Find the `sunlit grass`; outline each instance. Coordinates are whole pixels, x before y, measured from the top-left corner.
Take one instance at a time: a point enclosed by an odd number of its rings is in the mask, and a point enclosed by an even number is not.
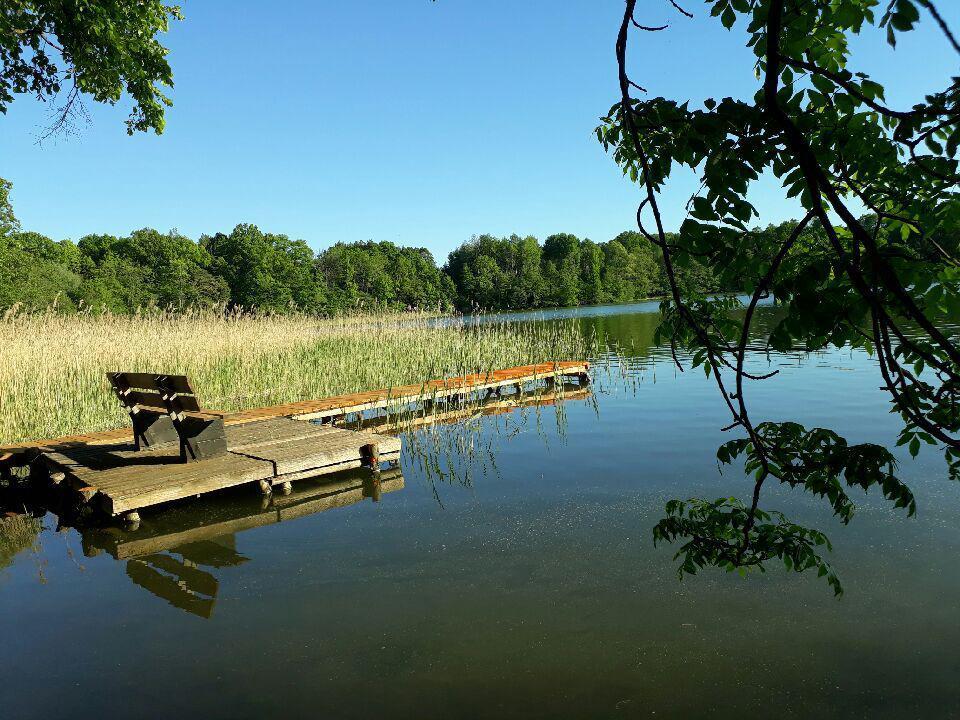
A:
[[[228,411],[373,389],[538,362],[585,359],[591,351],[574,321],[468,326],[459,323],[439,324],[429,315],[392,314],[324,319],[301,315],[260,316],[211,312],[178,313],[150,312],[133,316],[44,313],[8,313],[0,321],[0,444],[122,426],[128,421],[109,389],[104,373],[117,370],[185,374],[191,378],[206,408]]]

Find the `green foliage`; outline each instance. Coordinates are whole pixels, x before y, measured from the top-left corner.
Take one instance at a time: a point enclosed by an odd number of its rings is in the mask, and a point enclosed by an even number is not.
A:
[[[452,252],[442,270],[426,248],[401,247],[389,242],[338,243],[316,255],[304,241],[262,231],[254,225],[239,224],[230,232],[201,237],[198,243],[174,231],[162,233],[148,227],[121,237],[103,234],[84,235],[78,242],[56,241],[34,232],[22,232],[8,200],[10,184],[0,178],[0,310],[17,304],[36,309],[56,304],[62,310],[88,309],[123,314],[149,307],[174,308],[228,306],[273,313],[299,312],[326,314],[381,309],[413,309],[445,311],[456,306],[463,311],[525,309],[579,304],[634,301],[668,291],[662,257],[637,233],[623,232],[614,240],[599,244],[564,233],[550,236],[542,247],[535,237],[479,235]],[[724,289],[708,268],[694,260],[683,273],[685,286],[704,293]]]
[[[808,432],[801,424],[793,422],[764,422],[757,425],[755,429],[759,442],[744,438],[729,441],[719,448],[717,456],[720,463],[729,464],[742,455],[745,459],[745,473],[758,475],[764,473],[791,487],[801,486],[812,494],[828,500],[834,512],[845,524],[851,522],[856,506],[843,488],[842,480],[850,487],[859,487],[865,491],[875,486],[898,508],[906,508],[911,516],[916,513],[916,503],[912,492],[894,473],[897,463],[890,451],[879,445],[867,443],[852,445],[833,431],[816,427]]]
[[[338,243],[320,254],[315,262],[319,277],[329,290],[329,307],[336,311],[364,308],[394,307],[444,310],[450,308],[454,291],[450,278],[438,269],[430,252],[424,248],[403,248],[389,242],[361,242],[352,244]]]
[[[815,568],[819,577],[825,577],[837,596],[843,592],[841,583],[830,565],[819,553],[818,548],[832,549],[829,539],[820,531],[803,527],[788,521],[782,513],[749,508],[735,498],[722,498],[712,501],[693,498],[686,501],[672,500],[665,505],[666,516],[657,523],[653,530],[654,544],[683,541],[674,559],[683,558],[677,574],[682,579],[685,574],[694,575],[705,566],[719,567],[729,572],[737,570],[742,574],[752,569],[765,572],[768,561],[778,559],[789,570],[799,572]]]
[[[456,287],[458,308],[464,311],[521,309],[626,302],[662,295],[668,288],[660,254],[636,232],[623,232],[608,243],[597,243],[568,234],[550,235],[541,248],[536,238],[513,236],[506,238],[481,235],[462,245],[450,254],[444,270]],[[694,261],[683,274],[685,286],[703,293],[738,289],[737,280],[731,277],[729,285],[723,286],[704,265]]]
[[[0,310],[15,306],[41,310],[54,305],[63,311],[84,310],[125,314],[144,308],[183,309],[221,306],[273,313],[302,312],[310,314],[332,314],[347,311],[383,309],[448,310],[457,294],[452,279],[438,268],[430,252],[423,248],[402,248],[388,242],[339,243],[317,255],[304,241],[267,233],[252,225],[238,225],[231,232],[202,237],[198,243],[174,231],[163,233],[147,228],[119,237],[103,234],[86,235],[77,242],[56,242],[36,232],[22,232],[9,201],[10,183],[0,179]]]
[[[0,242],[2,242],[13,233],[19,230],[19,224],[15,216],[9,195],[12,188],[12,183],[0,177]]]
[[[207,307],[226,303],[229,298],[229,290],[225,281],[211,273],[213,258],[198,244],[175,232],[163,234],[151,229],[141,229],[122,239],[106,235],[91,235],[79,239],[78,248],[82,258],[85,283],[80,292],[85,304],[95,307],[105,306],[115,312],[130,312],[142,306],[157,306],[166,308]]]
[[[793,422],[752,422],[746,397],[748,381],[768,379],[745,370],[745,356],[758,345],[765,351],[819,350],[830,346],[859,348],[876,355],[881,380],[904,424],[899,441],[914,456],[925,443],[942,448],[952,477],[960,477],[960,350],[950,329],[960,307],[960,265],[957,254],[960,224],[960,78],[945,78],[943,88],[900,110],[887,104],[885,87],[854,67],[850,36],[874,34],[890,45],[928,16],[951,50],[960,53],[960,46],[930,0],[794,0],[707,0],[711,13],[724,27],[745,26],[747,45],[756,56],[757,92],[752,98],[704,98],[700,104],[666,98],[633,99],[626,55],[632,34],[638,32],[637,0],[627,0],[617,45],[621,96],[597,129],[597,136],[628,178],[642,186],[644,197],[637,214],[641,235],[661,253],[669,292],[658,337],[672,347],[689,349],[693,363],[714,379],[736,427],[746,436],[722,446],[719,458],[725,462],[742,455],[753,480],[752,505],[728,511],[744,529],[739,542],[728,532],[734,520],[708,524],[703,504],[681,524],[675,516],[666,540],[697,532],[695,567],[745,563],[758,549],[752,527],[763,520],[758,503],[764,481],[773,478],[823,497],[844,522],[851,518],[854,507],[843,486],[877,487],[892,504],[913,514],[916,507],[912,494],[895,475],[891,452],[876,445],[851,445],[830,430],[805,428]],[[785,198],[796,198],[807,213],[801,221],[759,231],[750,227],[759,214],[748,198],[751,185],[765,173],[780,180]],[[660,219],[659,194],[676,168],[688,168],[702,181],[677,236],[665,232]],[[756,303],[771,296],[783,307],[779,321],[768,336],[757,338],[751,322]],[[745,309],[738,301],[705,297],[703,286],[739,287],[751,297]],[[811,537],[792,528],[782,538],[802,549]],[[732,555],[708,551],[713,540],[740,544]],[[699,274],[698,264],[711,274],[688,283],[689,273]]]
[[[30,309],[41,309],[56,306],[63,310],[73,310],[75,293],[80,284],[80,278],[65,265],[54,262],[44,262],[15,245],[9,245],[0,251],[0,309],[17,305]]]
[[[206,236],[200,239],[200,247],[210,255],[215,272],[229,285],[231,303],[243,307],[281,313],[293,308],[308,312],[318,312],[323,308],[325,289],[314,281],[313,252],[303,240],[291,240],[286,236],[261,232],[256,226],[243,224],[236,226],[230,234],[219,233],[211,237]]]
[[[54,99],[65,89],[68,95],[59,110],[55,128],[68,122],[79,96],[85,95],[100,103],[116,104],[126,93],[134,105],[126,124],[128,133],[152,129],[159,134],[164,129],[164,109],[172,103],[161,89],[173,85],[171,70],[166,58],[167,50],[156,37],[167,31],[170,19],[180,19],[179,8],[166,5],[160,0],[140,0],[136,2],[118,2],[110,0],[18,0],[4,5],[0,27],[0,113],[5,113],[17,94],[30,94],[42,100]]]

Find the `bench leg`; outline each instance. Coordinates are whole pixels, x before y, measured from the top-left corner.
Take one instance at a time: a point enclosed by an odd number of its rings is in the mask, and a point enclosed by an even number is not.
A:
[[[131,416],[132,420],[136,449],[140,450],[146,447],[153,447],[159,445],[176,442],[179,436],[170,416],[140,412]]]
[[[222,417],[211,420],[201,420],[192,418],[179,422],[179,428],[181,435],[181,457],[183,461],[188,462],[218,456],[227,453],[227,443]]]

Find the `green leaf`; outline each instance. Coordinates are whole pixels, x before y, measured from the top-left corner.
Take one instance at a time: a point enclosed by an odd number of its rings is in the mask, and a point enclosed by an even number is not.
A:
[[[736,14],[732,7],[728,5],[721,14],[721,22],[725,28],[730,29],[734,25],[736,18]]]

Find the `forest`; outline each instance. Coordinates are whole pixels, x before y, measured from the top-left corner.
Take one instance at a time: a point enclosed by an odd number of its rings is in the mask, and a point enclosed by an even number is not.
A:
[[[0,308],[46,309],[54,306],[63,312],[86,311],[128,314],[144,308],[232,307],[272,313],[294,311],[325,315],[372,310],[494,311],[623,302],[662,295],[668,287],[660,251],[637,232],[624,232],[609,241],[599,243],[562,232],[545,238],[476,236],[453,251],[441,268],[427,249],[371,241],[336,244],[317,253],[303,240],[263,231],[252,224],[239,224],[230,231],[204,235],[195,240],[176,232],[143,228],[121,237],[104,234],[88,234],[76,240],[56,240],[20,227],[9,200],[11,183],[0,180]],[[710,269],[694,261],[679,270],[679,279],[689,290],[707,292],[738,289],[719,287]]]

